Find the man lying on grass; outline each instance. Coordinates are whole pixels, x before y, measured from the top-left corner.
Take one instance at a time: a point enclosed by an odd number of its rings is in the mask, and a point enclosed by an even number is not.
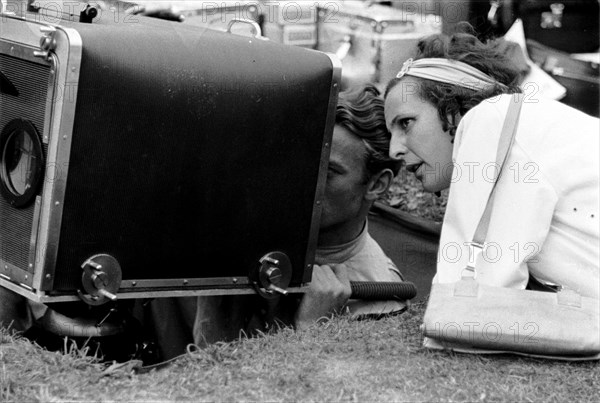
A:
[[[354,92],[342,93],[336,109],[336,124],[334,128],[316,255],[311,287],[301,302],[295,318],[296,326],[302,327],[345,306],[353,316],[390,313],[403,310],[406,305],[398,301],[364,301],[350,300],[350,281],[401,281],[402,277],[399,271],[368,232],[367,215],[373,203],[387,191],[400,166],[389,157],[389,134],[386,127],[382,101],[376,88],[369,85]]]

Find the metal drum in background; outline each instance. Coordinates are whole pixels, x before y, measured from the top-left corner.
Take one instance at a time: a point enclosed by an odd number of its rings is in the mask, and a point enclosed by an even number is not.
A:
[[[426,35],[441,32],[441,22],[438,16],[411,13],[381,5],[372,5],[367,7],[357,2],[349,2],[350,5],[342,4],[336,5],[324,4],[319,9],[317,25],[318,35],[317,50],[334,53],[342,60],[343,86],[347,87],[368,82],[372,82],[383,88],[397,74],[406,60],[415,55],[417,40]]]

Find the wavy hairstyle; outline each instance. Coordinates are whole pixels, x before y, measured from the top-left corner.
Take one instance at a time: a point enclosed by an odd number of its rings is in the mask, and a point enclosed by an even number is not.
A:
[[[353,90],[348,90],[340,93],[336,110],[336,124],[342,126],[361,139],[366,149],[365,161],[367,174],[366,180],[384,169],[391,169],[396,176],[400,167],[400,162],[389,158],[389,148],[391,136],[386,126],[384,111],[384,103],[377,88],[370,83]]]
[[[417,93],[424,99],[436,106],[445,131],[449,131],[453,137],[457,128],[456,116],[463,116],[469,110],[485,99],[504,93],[517,93],[522,92],[518,85],[520,77],[520,70],[503,51],[502,43],[496,40],[492,40],[484,43],[468,32],[458,32],[451,36],[440,34],[433,35],[420,40],[417,45],[418,51],[415,59],[430,58],[443,58],[461,61],[474,67],[506,86],[504,87],[497,85],[485,90],[477,91],[455,85],[414,77],[410,77],[419,82]],[[385,97],[403,79],[394,77],[388,84],[385,91]],[[464,25],[461,30],[473,30],[469,25]]]

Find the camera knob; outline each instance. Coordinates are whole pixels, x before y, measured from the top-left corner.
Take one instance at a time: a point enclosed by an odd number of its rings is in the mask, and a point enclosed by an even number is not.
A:
[[[91,23],[94,18],[98,15],[98,9],[95,7],[89,4],[87,4],[84,10],[80,12],[79,22],[86,23]]]
[[[258,280],[255,284],[257,290],[260,295],[266,298],[273,298],[279,295],[286,295],[289,293],[286,289],[291,281],[292,273],[291,263],[287,255],[282,252],[271,252],[263,256],[259,261],[258,276]]]
[[[117,292],[120,288],[122,277],[120,265],[118,261],[112,256],[105,254],[99,254],[91,257],[84,262],[81,266],[83,270],[82,279],[83,288],[85,292],[78,290],[79,297],[90,305],[99,305],[109,301],[117,301]]]

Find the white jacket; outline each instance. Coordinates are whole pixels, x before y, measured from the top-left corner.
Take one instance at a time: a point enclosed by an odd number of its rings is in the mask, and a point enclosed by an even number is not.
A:
[[[478,261],[478,281],[486,284],[524,289],[528,280],[528,271],[538,278],[576,290],[583,295],[599,298],[600,294],[599,153],[600,121],[556,101],[539,99],[534,95],[525,98],[514,143],[499,181],[494,207],[486,241],[489,245]],[[497,144],[508,106],[515,98],[509,94],[484,101],[468,112],[461,121],[457,130],[453,154],[454,168],[448,203],[441,236],[437,272],[434,282],[452,282],[458,280],[468,260],[468,248],[463,243],[471,241],[492,187],[496,170],[495,163]]]

